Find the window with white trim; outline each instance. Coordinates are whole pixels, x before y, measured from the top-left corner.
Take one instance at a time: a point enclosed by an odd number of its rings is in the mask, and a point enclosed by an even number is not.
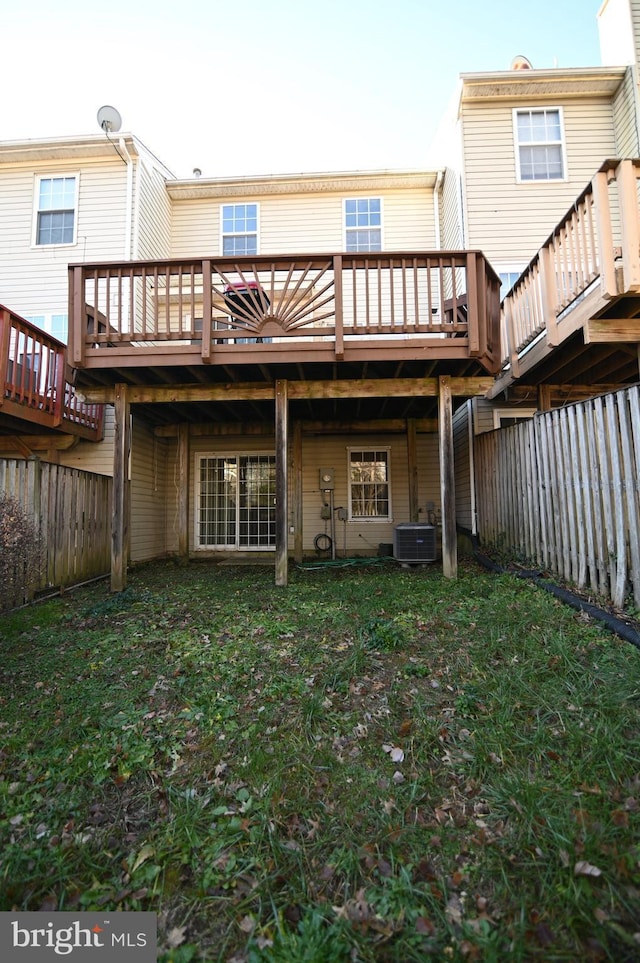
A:
[[[230,453],[226,454],[205,454],[196,456],[195,544],[197,549],[268,550],[275,548],[276,502],[275,455],[271,453],[256,453],[250,454]]]
[[[566,176],[566,166],[564,154],[563,118],[561,108],[514,109],[514,136],[516,147],[516,171],[518,181],[563,180]]]
[[[60,314],[25,315],[25,319],[37,327],[50,334],[61,342],[66,343],[68,335],[68,315]]]
[[[350,252],[369,252],[382,250],[382,203],[381,198],[358,198],[354,199],[346,199],[344,203],[345,221],[345,251]]]
[[[353,520],[391,520],[391,512],[390,474],[389,473],[390,449],[354,449],[348,450],[349,464],[349,517]]]
[[[35,246],[58,245],[70,245],[75,243],[78,177],[74,176],[39,177],[36,184]]]
[[[502,301],[506,296],[519,278],[521,274],[521,270],[506,270],[502,271],[498,271],[501,283],[500,294],[500,300]]]
[[[258,253],[258,203],[245,203],[243,204],[226,204],[221,206],[222,256],[233,256],[254,255]]]

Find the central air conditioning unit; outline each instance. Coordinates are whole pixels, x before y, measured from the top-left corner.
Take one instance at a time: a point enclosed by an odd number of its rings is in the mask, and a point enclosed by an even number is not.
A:
[[[436,526],[427,524],[401,523],[394,527],[393,542],[393,555],[395,560],[404,563],[422,564],[436,561],[438,556],[437,545],[437,531]]]

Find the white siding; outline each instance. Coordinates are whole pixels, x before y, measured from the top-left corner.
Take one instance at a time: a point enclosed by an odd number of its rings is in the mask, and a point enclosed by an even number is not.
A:
[[[636,114],[636,98],[638,94],[635,78],[632,70],[628,69],[623,82],[615,97],[613,106],[616,137],[616,147],[615,156],[622,158],[637,157],[640,153],[639,135]]]

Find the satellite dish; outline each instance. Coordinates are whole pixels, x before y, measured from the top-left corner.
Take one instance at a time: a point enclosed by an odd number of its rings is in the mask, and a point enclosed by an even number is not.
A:
[[[120,130],[122,121],[119,112],[113,106],[105,105],[100,108],[97,114],[98,125],[107,133],[116,132]]]
[[[514,70],[532,69],[532,64],[526,57],[522,56],[516,56],[511,63],[511,69]]]

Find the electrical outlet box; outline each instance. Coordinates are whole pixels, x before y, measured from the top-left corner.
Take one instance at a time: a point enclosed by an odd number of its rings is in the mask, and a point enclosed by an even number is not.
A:
[[[321,509],[321,519],[327,520],[331,518],[331,508],[327,505],[323,505]]]

